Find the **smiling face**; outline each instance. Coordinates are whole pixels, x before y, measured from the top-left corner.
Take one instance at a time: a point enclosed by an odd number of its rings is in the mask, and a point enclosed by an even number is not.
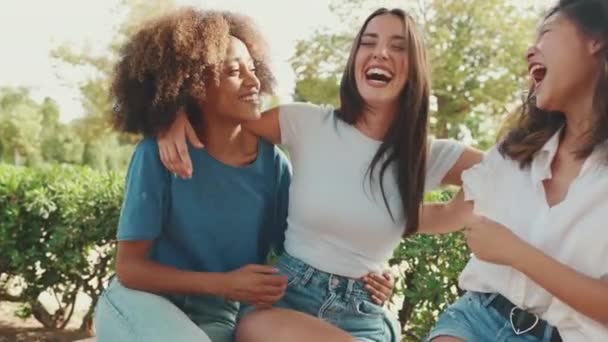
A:
[[[593,46],[593,41],[582,32],[574,22],[558,12],[550,16],[541,24],[536,42],[527,52],[528,67],[529,75],[533,82],[533,90],[536,100],[536,106],[542,110],[563,112],[567,110],[568,102],[581,95],[583,91],[588,91],[594,80],[594,76],[598,71],[598,63]]]
[[[220,67],[219,80],[219,84],[211,85],[207,91],[206,98],[202,103],[203,111],[210,115],[239,121],[252,120],[259,118],[260,114],[259,105],[259,98],[260,82],[257,77],[253,59],[251,57],[247,48],[243,42],[235,37],[231,37],[224,63]]]
[[[388,13],[377,16],[370,20],[361,36],[355,57],[354,70],[357,89],[365,103],[372,106],[382,106],[395,104],[406,84],[408,79],[408,48],[405,33],[405,23],[399,16]]]

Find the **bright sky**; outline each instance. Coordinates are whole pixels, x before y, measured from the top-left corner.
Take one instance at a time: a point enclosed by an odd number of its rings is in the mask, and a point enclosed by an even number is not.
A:
[[[120,0],[56,0],[50,1],[28,0],[0,0],[0,86],[24,86],[30,88],[37,100],[49,95],[59,103],[63,122],[82,115],[77,84],[86,75],[81,69],[60,67],[49,56],[49,51],[62,44],[68,44],[76,48],[87,47],[98,53],[112,39],[113,33],[120,22],[115,10]],[[273,67],[278,80],[279,94],[284,100],[288,100],[294,85],[294,76],[288,61],[293,53],[296,40],[308,37],[315,29],[335,21],[328,7],[329,0],[198,0],[177,0],[179,5],[191,5],[233,10],[248,14],[257,22],[269,42],[272,53]]]
[[[76,48],[87,47],[96,53],[104,53],[100,49],[107,46],[120,20],[115,11],[120,0],[55,0],[51,1],[29,0],[0,0],[0,86],[22,86],[30,88],[37,100],[49,95],[59,103],[63,121],[68,121],[83,114],[79,99],[78,83],[87,75],[81,69],[60,67],[49,56],[49,52],[58,45],[67,44]],[[288,61],[293,53],[296,40],[308,37],[317,28],[335,26],[337,19],[329,10],[330,0],[178,0],[177,4],[200,6],[233,10],[245,13],[253,17],[265,35],[271,48],[274,63],[273,67],[278,80],[279,94],[283,100],[289,100],[294,86],[294,76]],[[398,1],[378,0],[378,5],[395,5]],[[543,2],[547,0],[535,0]]]

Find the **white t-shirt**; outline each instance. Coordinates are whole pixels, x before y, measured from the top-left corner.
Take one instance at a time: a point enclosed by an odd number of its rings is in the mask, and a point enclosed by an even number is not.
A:
[[[608,232],[606,225],[608,210],[608,166],[600,162],[606,152],[598,149],[586,160],[578,176],[571,184],[566,198],[559,204],[549,208],[546,199],[542,180],[551,178],[551,164],[559,146],[559,131],[544,146],[535,156],[530,167],[522,170],[517,162],[501,156],[496,147],[490,150],[482,162],[463,173],[463,188],[466,200],[474,200],[474,213],[487,217],[506,226],[518,236],[557,260],[588,276],[598,279],[608,275]],[[552,295],[520,272],[510,267],[497,265],[481,261],[473,256],[461,274],[459,282],[462,289],[483,292],[499,292],[520,308],[533,312],[557,327],[565,342],[608,342],[608,328],[579,313]]]
[[[357,279],[371,271],[380,272],[386,267],[386,263],[401,240],[406,225],[394,174],[390,169],[385,172],[384,189],[395,220],[391,218],[383,200],[376,171],[374,184],[370,185],[368,170],[371,161],[381,143],[366,136],[357,129],[336,117],[333,108],[300,103],[280,107],[281,143],[288,148],[293,168],[285,246],[287,253],[322,271]],[[428,163],[425,189],[430,190],[436,188],[464,150],[464,145],[448,140],[437,140],[432,143]]]

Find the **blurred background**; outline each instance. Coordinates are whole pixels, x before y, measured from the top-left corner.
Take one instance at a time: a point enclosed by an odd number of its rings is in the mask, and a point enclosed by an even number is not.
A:
[[[338,104],[338,85],[353,37],[365,17],[378,7],[401,7],[410,12],[424,30],[433,72],[431,131],[433,136],[454,138],[486,150],[494,143],[505,116],[515,111],[527,87],[525,51],[534,39],[536,24],[551,0],[413,0],[391,1],[369,0],[146,0],[61,0],[47,1],[23,0],[0,0],[0,341],[68,340],[91,334],[90,317],[95,301],[111,271],[115,225],[120,207],[124,173],[137,138],[112,132],[107,119],[111,106],[108,89],[118,48],[137,28],[140,22],[177,6],[191,6],[238,11],[252,16],[268,40],[272,54],[273,68],[278,80],[278,92],[267,104],[295,101]],[[404,325],[405,341],[419,341],[433,323],[438,311],[460,294],[455,281],[469,254],[459,235],[438,238],[422,237],[403,242],[392,261],[399,275],[398,287],[391,308]],[[450,196],[449,190],[428,195],[428,199],[444,199]]]

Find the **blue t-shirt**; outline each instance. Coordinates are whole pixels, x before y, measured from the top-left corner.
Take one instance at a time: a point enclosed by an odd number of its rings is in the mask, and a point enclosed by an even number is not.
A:
[[[203,150],[190,148],[189,151],[194,170],[192,178],[186,181],[170,173],[161,163],[156,140],[146,138],[138,144],[132,157],[127,174],[124,199],[118,227],[118,241],[155,240],[149,256],[157,262],[184,270],[208,272],[229,272],[250,263],[263,263],[271,245],[281,248],[285,230],[288,202],[288,189],[291,177],[290,164],[278,148],[267,142],[259,139],[257,159],[251,164],[243,167],[234,167],[222,163]]]

